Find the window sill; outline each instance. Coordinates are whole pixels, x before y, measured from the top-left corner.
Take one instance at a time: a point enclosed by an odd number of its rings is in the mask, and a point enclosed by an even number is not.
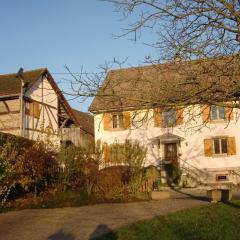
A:
[[[215,120],[210,120],[210,123],[225,123],[229,122],[225,119],[219,119]]]
[[[119,131],[127,130],[124,128],[112,128],[110,129],[108,130],[110,131],[114,131],[112,132]]]
[[[228,157],[230,155],[226,154],[213,154],[212,157],[215,158],[224,157]]]

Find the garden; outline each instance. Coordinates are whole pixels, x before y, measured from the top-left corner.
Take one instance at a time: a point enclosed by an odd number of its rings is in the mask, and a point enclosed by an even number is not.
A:
[[[106,202],[123,202],[149,200],[149,193],[156,182],[158,178],[158,172],[156,168],[152,166],[148,167],[143,167],[146,154],[146,149],[142,148],[137,142],[131,142],[127,141],[123,144],[114,143],[110,146],[99,142],[95,144],[91,143],[86,146],[77,147],[67,142],[63,143],[57,151],[52,147],[50,143],[36,142],[12,135],[0,133],[0,195],[1,211],[13,209],[36,208],[43,208],[73,206]]]

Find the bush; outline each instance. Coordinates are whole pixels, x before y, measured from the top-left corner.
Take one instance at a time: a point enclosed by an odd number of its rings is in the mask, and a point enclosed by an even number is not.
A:
[[[62,171],[60,175],[60,181],[64,186],[64,191],[68,189],[75,190],[82,190],[86,191],[89,196],[92,191],[93,186],[96,180],[97,171],[98,171],[99,162],[101,158],[101,153],[100,149],[98,145],[91,144],[87,147],[77,147],[73,145],[62,145],[59,153],[58,154],[58,160],[62,167]]]
[[[54,153],[46,150],[43,143],[35,143],[31,142],[28,146],[28,148],[20,146],[19,142],[9,141],[0,147],[0,199],[3,205],[5,203],[12,191],[12,199],[26,192],[33,191],[37,194],[40,191],[44,190],[48,185],[53,183],[56,178],[58,167]]]
[[[99,171],[97,177],[94,187],[94,193],[97,198],[104,199],[120,199],[126,197],[126,196],[128,192],[128,186],[127,184],[129,180],[127,175],[128,167],[124,166],[113,166],[111,167],[105,168]]]
[[[47,187],[55,183],[57,177],[58,171],[58,163],[56,159],[56,154],[53,152],[46,149],[45,144],[41,142],[37,142],[32,146],[25,150],[24,154],[19,157],[16,165],[17,171],[19,175],[19,183],[23,186],[25,190],[34,190],[35,195],[42,191]]]

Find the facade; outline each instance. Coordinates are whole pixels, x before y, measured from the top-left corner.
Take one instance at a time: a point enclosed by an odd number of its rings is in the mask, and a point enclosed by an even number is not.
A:
[[[106,85],[114,87],[114,92],[119,94],[113,98],[110,95],[104,99],[103,97],[96,97],[91,105],[90,110],[95,114],[94,118],[95,124],[95,139],[107,144],[111,144],[117,142],[122,144],[125,140],[138,141],[147,148],[147,154],[145,165],[154,165],[159,167],[163,173],[169,164],[175,164],[179,166],[182,171],[182,182],[185,178],[192,184],[215,184],[220,183],[225,184],[232,183],[236,184],[240,182],[240,131],[239,108],[230,107],[232,103],[228,101],[228,104],[221,104],[201,103],[194,99],[195,104],[187,104],[183,106],[177,106],[172,103],[172,107],[165,107],[162,103],[169,103],[177,98],[178,94],[186,95],[190,92],[195,91],[195,86],[178,88],[174,89],[174,84],[184,82],[179,77],[175,78],[177,74],[175,70],[176,64],[164,64],[160,65],[117,70],[110,72],[106,80],[103,84],[103,87],[106,95]],[[191,66],[184,64],[179,68],[191,71],[192,64],[194,65],[195,73],[201,75],[196,69],[199,69],[198,63],[189,63]],[[159,101],[162,105],[151,106],[146,104],[148,100],[155,101],[159,95]],[[226,77],[225,82],[214,83],[221,88],[225,88],[226,84],[231,88]],[[203,76],[209,80],[202,83],[204,88],[213,82],[205,75]],[[149,88],[148,83],[152,81],[153,85]],[[239,81],[239,77],[235,77],[234,82]],[[184,81],[189,78],[188,74]],[[204,92],[207,95],[212,93]],[[163,90],[158,90],[162,87]]]
[[[85,121],[82,125],[82,120],[71,108],[47,69],[40,69],[24,72],[21,68],[18,74],[14,74],[0,75],[0,131],[28,138],[34,140],[39,140],[50,141],[55,145],[59,145],[61,141],[65,141],[69,140],[78,145],[89,138],[93,139],[93,131],[89,131],[90,126],[93,122],[89,121],[89,126],[86,126],[87,122]],[[90,115],[88,119],[92,119]],[[72,137],[73,133],[75,137]]]

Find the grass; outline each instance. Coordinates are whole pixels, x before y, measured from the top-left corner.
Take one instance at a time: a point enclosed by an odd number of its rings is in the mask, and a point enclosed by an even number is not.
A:
[[[97,239],[100,240],[171,240],[240,240],[240,201],[235,202],[213,204],[201,207],[185,210],[175,213],[135,223],[123,227],[114,232],[111,232]]]

